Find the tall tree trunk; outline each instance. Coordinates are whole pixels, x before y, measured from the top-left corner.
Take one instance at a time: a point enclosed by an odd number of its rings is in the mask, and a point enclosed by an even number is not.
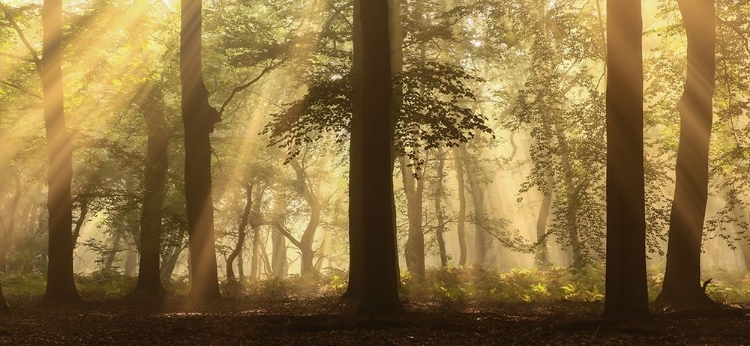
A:
[[[678,0],[688,40],[687,56],[688,62],[687,78],[682,96],[678,104],[681,119],[680,126],[680,137],[676,165],[676,186],[670,218],[670,227],[667,254],[667,262],[662,291],[656,301],[677,307],[688,308],[711,306],[715,303],[706,295],[701,285],[700,270],[701,243],[708,193],[708,160],[712,121],[712,102],[714,91],[716,34],[714,1],[706,0]]]
[[[349,154],[350,158],[349,177],[349,200],[348,213],[349,223],[348,227],[349,243],[349,278],[347,288],[341,299],[358,302],[362,299],[364,278],[364,271],[363,214],[362,189],[364,184],[363,180],[362,163],[363,158],[361,149],[363,133],[362,122],[362,39],[361,0],[353,0],[353,58],[351,74],[353,89],[353,96],[352,119],[350,125],[350,141]]]
[[[554,185],[554,177],[549,173],[545,175],[546,189],[548,191],[543,191],[543,197],[536,223],[536,233],[538,244],[535,254],[535,266],[539,269],[543,269],[547,268],[551,265],[548,251],[546,235],[547,229],[547,223],[549,218],[551,205],[552,205],[552,196]]]
[[[252,203],[253,205],[252,196],[253,184],[249,184],[245,186],[246,196],[246,205],[243,210],[238,228],[238,239],[235,247],[226,259],[226,272],[228,283],[237,283],[233,268],[234,260],[238,258],[242,252],[244,246],[246,235],[246,229],[249,223],[250,213],[252,209]]]
[[[220,114],[209,103],[208,98],[209,94],[203,79],[202,66],[202,0],[181,0],[181,10],[180,72],[182,84],[182,114],[185,131],[185,189],[192,276],[191,286],[189,295],[192,299],[201,300],[218,298],[220,295],[215,250],[213,207],[211,192],[211,151],[210,134],[213,130],[214,124],[220,120]]]
[[[457,191],[459,203],[459,208],[457,218],[457,232],[459,247],[459,259],[458,266],[465,266],[467,259],[467,247],[465,235],[466,203],[465,190],[466,191],[463,166],[460,156],[460,152],[458,148],[453,148],[452,152],[454,164],[454,168],[456,172],[457,187]]]
[[[64,101],[61,64],[62,56],[62,0],[45,0],[42,7],[43,29],[43,57],[41,63],[41,70],[44,101],[44,117],[49,157],[48,186],[49,236],[47,284],[44,300],[50,302],[68,302],[81,300],[74,282],[73,271],[73,246],[71,230],[72,220],[72,163],[73,145],[66,123],[63,110]]]
[[[583,267],[584,263],[579,236],[578,223],[578,203],[577,188],[575,185],[572,164],[570,161],[570,148],[569,148],[566,134],[557,116],[551,113],[551,118],[554,119],[554,126],[559,146],[561,163],[563,170],[563,175],[565,186],[567,228],[572,256],[572,262],[571,266],[574,268],[579,268]]]
[[[112,243],[112,247],[110,252],[107,255],[103,264],[103,268],[104,272],[108,272],[112,270],[114,265],[114,262],[119,251],[120,244],[122,239],[122,234],[118,232],[114,236]]]
[[[2,285],[0,285],[0,311],[6,311],[10,310],[10,308],[7,302],[2,289]]]
[[[643,84],[641,0],[626,1],[614,0],[607,2],[608,25],[607,30],[607,89],[606,94],[607,150],[606,195],[607,207],[606,272],[604,317],[614,319],[641,318],[648,316],[648,298],[646,278],[644,160],[643,147]]]
[[[166,187],[168,168],[168,148],[170,136],[165,115],[164,97],[160,86],[153,82],[145,84],[137,97],[140,108],[145,121],[147,133],[147,141],[146,158],[144,168],[144,186],[140,224],[140,231],[138,237],[140,259],[139,264],[138,281],[134,291],[141,294],[156,296],[166,293],[161,281],[160,265],[163,206],[166,194]]]
[[[361,13],[363,45],[363,74],[362,127],[368,130],[363,132],[361,149],[362,157],[362,172],[363,236],[363,274],[363,297],[358,311],[362,314],[388,314],[403,311],[398,297],[399,275],[395,222],[392,168],[393,127],[391,121],[392,92],[389,32],[389,10],[387,1],[362,0]]]
[[[399,156],[398,160],[401,166],[401,172],[407,203],[408,234],[405,246],[405,258],[408,271],[417,277],[424,277],[425,273],[425,245],[423,229],[423,218],[422,214],[423,210],[424,174],[420,174],[421,178],[415,178],[413,169],[409,165],[408,159],[404,156]]]
[[[79,202],[80,206],[80,212],[75,222],[72,235],[72,246],[71,251],[74,250],[78,243],[78,239],[79,239],[82,227],[87,219],[89,210],[88,201],[86,198],[82,198]]]
[[[448,259],[444,235],[445,229],[445,223],[443,211],[442,200],[444,197],[444,189],[443,184],[445,160],[444,154],[441,154],[437,152],[436,158],[438,159],[438,165],[436,171],[436,187],[434,195],[434,207],[436,215],[436,222],[437,222],[435,234],[438,245],[439,254],[441,263],[441,267],[446,268],[448,265]]]

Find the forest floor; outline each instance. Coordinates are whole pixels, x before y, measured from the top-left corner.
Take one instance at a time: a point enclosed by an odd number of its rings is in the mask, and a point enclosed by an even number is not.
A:
[[[210,304],[188,307],[180,298],[170,298],[158,303],[122,299],[95,301],[66,306],[45,306],[37,299],[10,298],[12,311],[0,317],[0,345],[302,345],[604,345],[750,345],[750,305],[738,305],[733,309],[697,314],[654,312],[651,319],[644,322],[614,323],[601,320],[602,303],[561,302],[497,304],[477,302],[445,305],[425,303],[405,303],[406,314],[386,318],[359,317],[334,299],[282,300],[271,302],[230,299],[223,299]]]

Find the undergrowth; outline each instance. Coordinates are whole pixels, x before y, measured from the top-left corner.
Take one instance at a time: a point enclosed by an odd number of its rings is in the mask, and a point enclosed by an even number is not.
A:
[[[560,268],[555,267],[544,270],[522,269],[501,272],[478,267],[429,268],[424,278],[415,277],[406,272],[402,273],[400,293],[402,298],[411,301],[429,301],[443,304],[460,303],[472,301],[507,302],[549,302],[564,301],[587,302],[603,301],[604,295],[604,267],[588,267],[581,269]],[[340,297],[347,288],[347,271],[331,268],[313,275],[293,275],[288,278],[246,279],[233,284],[222,283],[223,296],[271,301],[312,297]],[[136,278],[125,276],[115,270],[76,277],[76,285],[85,299],[114,299],[126,296],[135,286]],[[716,271],[703,276],[713,278],[706,291],[710,297],[719,302],[725,303],[750,301],[750,274]],[[46,286],[44,277],[40,274],[27,274],[11,271],[0,276],[5,295],[9,297],[35,297],[43,295]],[[650,300],[655,299],[660,290],[663,274],[656,268],[649,268],[647,278]],[[185,296],[189,289],[189,278],[179,277],[164,283],[168,291],[177,296]]]

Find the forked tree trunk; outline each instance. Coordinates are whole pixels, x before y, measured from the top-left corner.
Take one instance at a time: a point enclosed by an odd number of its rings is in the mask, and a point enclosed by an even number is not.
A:
[[[687,75],[682,96],[678,103],[678,109],[680,113],[680,137],[676,165],[676,186],[670,218],[670,227],[667,254],[667,262],[662,291],[657,298],[658,302],[681,308],[709,307],[715,304],[705,293],[701,285],[700,268],[701,243],[708,195],[709,145],[711,135],[715,73],[716,24],[714,1],[708,0],[678,0],[688,40],[687,54],[688,66]]]
[[[607,2],[608,23],[607,34],[607,91],[606,95],[607,149],[606,197],[607,205],[606,272],[604,317],[614,319],[643,318],[649,315],[646,275],[645,232],[645,205],[643,135],[643,84],[641,0],[614,0]]]
[[[182,83],[182,115],[185,132],[185,188],[191,271],[191,286],[189,296],[196,300],[216,299],[220,296],[218,280],[218,274],[215,251],[211,169],[211,152],[210,135],[215,125],[220,119],[220,114],[209,103],[208,98],[209,94],[204,82],[202,70],[202,0],[181,0],[181,10],[180,74]]]
[[[63,112],[63,89],[61,64],[62,54],[62,0],[45,0],[42,7],[43,29],[43,57],[41,63],[41,70],[44,101],[44,116],[49,158],[48,177],[49,245],[48,256],[47,285],[44,300],[50,302],[72,302],[81,300],[74,282],[73,271],[73,245],[71,229],[72,221],[72,194],[71,190],[73,145]]]
[[[231,284],[238,283],[233,269],[234,261],[236,259],[241,255],[244,246],[246,235],[246,230],[248,225],[253,202],[252,197],[253,184],[249,184],[245,186],[246,196],[246,204],[243,210],[238,228],[238,238],[235,247],[226,259],[226,273],[228,282]],[[241,262],[239,269],[241,269]]]

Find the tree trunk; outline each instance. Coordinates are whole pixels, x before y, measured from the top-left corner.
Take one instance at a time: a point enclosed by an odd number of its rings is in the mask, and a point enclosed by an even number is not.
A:
[[[62,0],[45,0],[42,7],[43,29],[43,57],[41,63],[41,70],[44,101],[44,117],[49,156],[48,179],[49,244],[48,255],[47,285],[44,300],[50,302],[72,302],[81,300],[74,283],[73,270],[73,246],[71,230],[72,220],[72,163],[73,145],[66,123],[63,111],[64,100],[61,63],[62,57]]]
[[[304,169],[296,159],[292,159],[290,163],[296,174],[297,183],[302,189],[303,196],[310,209],[310,218],[299,242],[301,255],[301,274],[310,274],[314,272],[314,260],[315,252],[313,248],[316,233],[321,220],[322,206],[316,195]]]
[[[480,169],[478,162],[474,162],[474,160],[464,148],[461,152],[462,161],[465,162],[467,180],[472,198],[474,213],[475,238],[474,247],[473,262],[475,265],[484,266],[488,264],[487,256],[492,244],[484,228],[487,221],[484,209],[484,193],[482,184],[479,180],[478,176]]]
[[[147,142],[146,159],[144,169],[144,186],[140,224],[140,232],[138,238],[140,258],[137,284],[134,292],[154,296],[166,293],[161,281],[160,265],[163,206],[166,194],[166,187],[168,167],[168,148],[170,137],[165,116],[164,97],[160,86],[155,83],[147,83],[140,92],[138,103],[145,121],[147,132]]]
[[[536,226],[536,233],[538,244],[535,254],[535,266],[539,269],[547,269],[551,264],[549,258],[546,235],[547,229],[547,223],[549,218],[551,205],[552,205],[552,195],[554,187],[554,177],[550,174],[546,174],[545,178],[547,189],[547,191],[543,191],[543,197],[538,216]]]
[[[238,228],[238,239],[235,247],[226,259],[226,272],[228,283],[237,283],[233,268],[233,263],[240,255],[244,246],[246,235],[246,229],[248,225],[253,202],[252,197],[253,184],[249,184],[245,186],[246,196],[246,205],[243,210]]]
[[[21,183],[19,175],[14,173],[15,190],[9,206],[7,224],[4,219],[0,219],[2,222],[2,242],[0,245],[0,271],[3,272],[7,271],[7,266],[8,254],[10,250],[16,225],[16,216],[21,195]]]
[[[89,210],[88,201],[84,198],[82,198],[79,203],[80,205],[80,212],[75,222],[72,235],[72,246],[71,251],[73,251],[77,245],[81,230],[87,218]]]
[[[362,163],[363,159],[361,150],[363,133],[362,118],[362,41],[361,0],[353,0],[353,58],[351,74],[353,89],[353,96],[352,119],[350,125],[350,141],[349,154],[350,158],[349,177],[349,204],[348,209],[349,227],[348,231],[349,239],[349,278],[347,288],[341,299],[359,302],[362,298],[365,272],[364,271],[363,214],[362,196],[363,180]]]
[[[670,218],[670,227],[667,254],[667,262],[662,291],[656,301],[681,308],[711,307],[715,303],[706,295],[701,285],[700,270],[701,243],[708,193],[708,160],[712,121],[712,100],[714,91],[716,34],[714,1],[704,0],[691,1],[678,0],[688,40],[687,56],[688,62],[687,78],[682,96],[678,104],[681,120],[679,147],[677,152],[675,193]]]
[[[8,311],[11,309],[10,308],[7,302],[2,289],[2,287],[0,284],[0,312]]]
[[[425,273],[425,244],[422,223],[424,180],[424,173],[418,180],[414,175],[414,171],[409,166],[408,159],[404,156],[399,156],[399,162],[401,166],[402,179],[406,196],[407,204],[408,234],[407,240],[405,246],[405,258],[408,271],[417,277],[424,277]]]
[[[645,229],[645,204],[643,138],[643,86],[641,0],[628,1],[608,1],[607,8],[608,17],[607,40],[607,85],[606,96],[607,146],[606,198],[607,204],[606,273],[604,317],[614,319],[641,318],[648,316],[648,297],[646,276]]]
[[[271,273],[275,278],[282,279],[286,279],[288,275],[287,250],[287,244],[286,242],[287,238],[282,234],[280,230],[278,230],[272,233],[272,246],[271,269]]]
[[[362,123],[364,130],[361,149],[362,157],[362,171],[363,237],[364,249],[363,274],[363,297],[358,312],[362,314],[386,314],[402,312],[402,307],[398,297],[399,277],[398,257],[396,239],[392,169],[393,128],[391,121],[392,92],[389,32],[389,10],[387,1],[362,1],[361,6],[361,13],[363,45],[363,80]]]
[[[580,241],[578,234],[578,203],[577,188],[574,183],[574,178],[572,165],[570,161],[570,150],[565,132],[555,115],[551,115],[554,120],[554,127],[558,142],[565,186],[567,230],[572,254],[572,262],[571,266],[574,268],[580,268],[584,266],[584,259],[582,253]]]
[[[180,72],[182,84],[182,114],[185,131],[185,190],[192,278],[189,296],[197,300],[214,299],[220,297],[215,250],[213,208],[211,192],[211,153],[210,134],[213,130],[214,124],[220,120],[220,115],[209,103],[208,98],[209,94],[203,79],[202,68],[202,44],[201,39],[202,27],[202,0],[181,0],[181,10]]]
[[[112,250],[108,253],[106,258],[103,264],[103,268],[104,272],[110,272],[113,268],[115,259],[122,239],[122,234],[118,232],[114,236],[112,243]]]
[[[437,153],[438,164],[436,172],[436,187],[434,197],[434,207],[436,215],[436,238],[438,245],[439,254],[442,268],[446,268],[448,265],[448,258],[446,250],[446,246],[444,237],[445,227],[445,223],[443,211],[442,200],[444,197],[444,190],[443,183],[445,159],[444,154],[442,156],[438,151]]]
[[[459,203],[459,208],[457,218],[457,232],[459,247],[459,259],[458,266],[465,266],[467,259],[467,247],[465,235],[466,204],[465,191],[466,190],[465,183],[463,165],[461,161],[459,149],[453,147],[452,152],[454,164],[454,168],[456,172],[457,187],[457,191]]]

